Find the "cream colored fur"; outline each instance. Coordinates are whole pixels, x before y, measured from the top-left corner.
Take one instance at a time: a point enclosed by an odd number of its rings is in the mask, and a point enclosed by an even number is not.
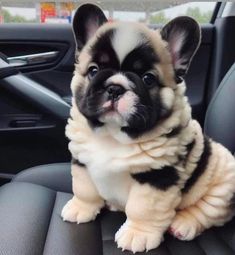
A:
[[[191,118],[191,109],[187,99],[184,95],[185,91],[185,86],[184,82],[175,86],[172,77],[172,70],[169,57],[164,49],[165,44],[156,42],[158,54],[163,60],[163,64],[156,67],[162,79],[167,80],[168,87],[160,93],[167,106],[172,106],[173,114],[150,132],[136,139],[131,139],[115,127],[107,126],[105,131],[93,130],[89,127],[87,121],[79,111],[73,99],[71,115],[66,128],[66,135],[70,139],[69,148],[73,157],[86,165],[86,169],[72,164],[73,188],[74,196],[65,206],[62,212],[62,216],[65,221],[83,223],[94,219],[106,202],[113,209],[126,211],[127,219],[116,234],[115,239],[120,248],[136,252],[153,249],[161,243],[165,231],[170,227],[172,234],[182,240],[190,240],[209,227],[223,224],[230,219],[233,215],[229,205],[231,199],[235,192],[235,160],[229,151],[219,144],[212,141],[212,154],[204,172],[188,193],[182,194],[181,189],[192,174],[203,151],[203,135],[200,125]],[[145,172],[151,169],[159,169],[165,165],[173,165],[178,171],[180,179],[179,185],[171,187],[165,191],[152,187],[147,184],[140,184],[131,177],[131,173]],[[91,60],[88,53],[89,43],[80,55],[71,87],[73,93],[81,86],[87,87],[88,80],[82,76]],[[187,153],[185,145],[195,141],[193,148],[184,165],[178,162],[178,156],[183,156]],[[181,124],[183,128],[179,135],[168,139],[165,135]],[[100,33],[116,24],[109,24],[101,28]],[[153,33],[144,31],[149,34],[150,40],[153,40]],[[96,41],[95,37],[90,41],[90,45]],[[155,38],[160,41],[158,33]]]

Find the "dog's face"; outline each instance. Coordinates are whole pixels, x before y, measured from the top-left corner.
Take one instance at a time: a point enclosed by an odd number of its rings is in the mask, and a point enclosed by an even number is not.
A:
[[[182,82],[182,78],[186,72],[193,56],[198,47],[200,40],[200,30],[198,25],[193,19],[186,17],[177,18],[169,23],[161,30],[153,31],[143,25],[132,23],[108,23],[102,11],[95,5],[87,4],[80,7],[75,14],[73,27],[79,53],[78,62],[72,84],[72,89],[76,104],[79,110],[87,119],[92,128],[101,128],[107,126],[118,128],[132,138],[138,137],[149,131],[171,115],[175,97],[174,91],[178,83]]]

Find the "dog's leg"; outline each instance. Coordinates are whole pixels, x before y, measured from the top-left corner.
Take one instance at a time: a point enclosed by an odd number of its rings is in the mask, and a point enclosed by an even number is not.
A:
[[[232,187],[230,182],[226,183],[220,183],[216,185],[211,187],[205,195],[195,204],[189,207],[182,210],[178,211],[169,229],[169,232],[176,237],[181,240],[191,240],[193,239],[206,229],[207,229],[213,226],[220,226],[231,219],[234,214],[234,210],[232,210],[232,206],[231,201],[234,195],[234,187]]]
[[[64,221],[83,223],[88,222],[95,219],[96,215],[100,212],[100,210],[104,205],[104,201],[99,195],[96,188],[89,175],[85,167],[78,166],[77,164],[72,164],[73,187],[73,191],[74,195],[72,199],[67,202],[62,211],[61,215]]]
[[[153,187],[147,184],[134,183],[130,191],[126,208],[127,219],[115,235],[115,240],[120,248],[134,252],[140,252],[158,247],[162,240],[164,232],[167,230],[175,215],[175,208],[179,203],[181,198],[179,192],[179,187],[173,186],[164,191]]]

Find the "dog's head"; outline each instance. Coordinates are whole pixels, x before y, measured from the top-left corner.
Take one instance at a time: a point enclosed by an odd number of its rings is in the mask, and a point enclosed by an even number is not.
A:
[[[78,54],[78,58],[72,85],[72,89],[76,104],[79,110],[87,119],[92,128],[101,128],[107,126],[117,127],[131,138],[135,138],[149,131],[171,115],[175,96],[174,93],[177,84],[182,82],[182,78],[186,73],[192,58],[198,47],[200,40],[200,30],[198,25],[192,18],[186,17],[180,17],[173,20],[166,25],[160,30],[154,31],[141,24],[124,22],[108,23],[106,18],[101,9],[94,5],[90,4],[80,6],[74,17],[73,28],[76,40]]]

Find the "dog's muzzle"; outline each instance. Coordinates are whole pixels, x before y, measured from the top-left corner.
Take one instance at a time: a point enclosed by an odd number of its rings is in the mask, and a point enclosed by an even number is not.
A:
[[[110,84],[106,89],[108,93],[108,99],[112,101],[117,101],[125,92],[126,91],[125,88],[118,84]]]

